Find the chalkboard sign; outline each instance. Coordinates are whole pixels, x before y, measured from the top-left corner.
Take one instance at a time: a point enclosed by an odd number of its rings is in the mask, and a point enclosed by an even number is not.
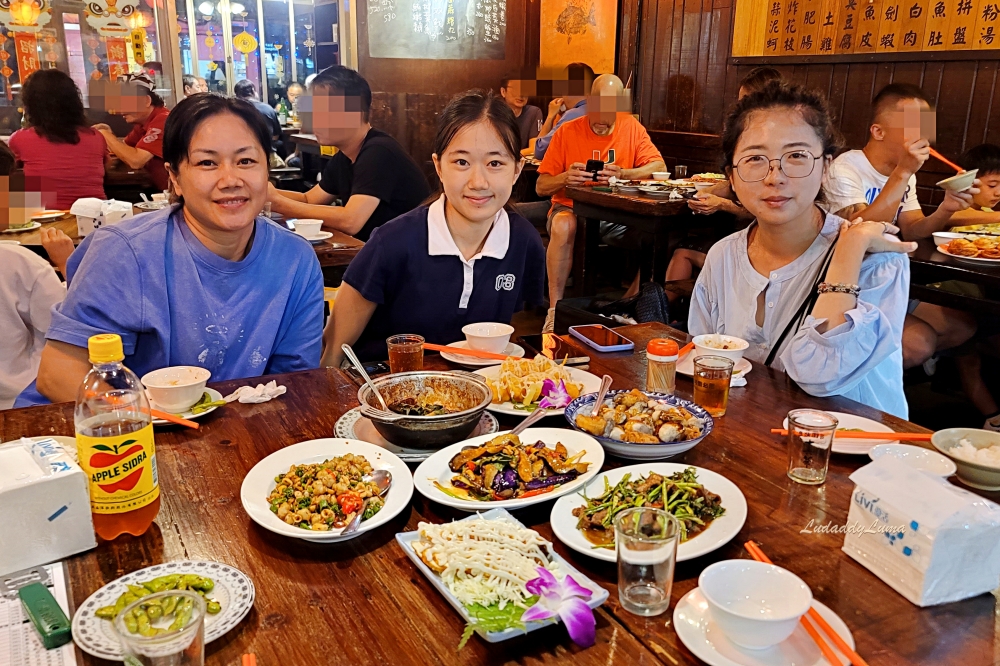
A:
[[[367,17],[370,57],[377,58],[435,59],[505,59],[506,0],[369,0]]]

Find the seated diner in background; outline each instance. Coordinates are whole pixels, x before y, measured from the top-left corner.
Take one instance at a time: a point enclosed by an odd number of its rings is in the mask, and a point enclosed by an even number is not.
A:
[[[320,72],[310,84],[310,95],[299,100],[300,112],[306,132],[310,127],[320,144],[336,146],[339,150],[327,163],[318,184],[305,193],[279,190],[270,185],[268,198],[274,211],[288,218],[321,219],[325,230],[339,230],[366,242],[375,228],[417,207],[431,193],[427,181],[420,168],[394,138],[370,126],[371,90],[366,80],[353,70],[336,64]],[[331,206],[338,198],[343,206]]]
[[[932,112],[926,96],[920,88],[907,84],[889,84],[873,98],[868,140],[863,149],[847,151],[836,158],[830,166],[824,186],[829,211],[842,218],[852,220],[861,215],[867,220],[888,222],[899,227],[903,240],[918,240],[949,227],[952,215],[971,206],[974,189],[958,193],[946,190],[944,199],[933,214],[925,216],[917,199],[915,175],[930,156],[931,124],[920,118],[929,119]],[[959,346],[971,338],[976,330],[974,318],[967,313],[933,304],[910,300],[903,335],[903,364],[906,369],[928,363],[937,352]],[[925,367],[931,374],[933,370],[929,363]]]
[[[153,88],[153,81],[144,74],[129,74],[122,78],[121,84],[112,84],[107,88],[102,104],[104,109],[120,115],[134,127],[124,139],[117,138],[107,124],[94,125],[94,129],[99,130],[106,140],[108,149],[119,159],[133,169],[144,169],[149,175],[157,190],[166,190],[168,186],[168,177],[164,162],[163,139],[164,128],[170,112]],[[95,101],[95,96],[92,92],[90,97],[93,106]]]
[[[102,134],[88,125],[80,91],[71,77],[58,69],[37,70],[27,78],[21,90],[21,102],[30,127],[16,131],[10,138],[9,145],[22,169],[27,180],[37,182],[42,195],[41,205],[47,209],[68,210],[77,199],[88,197],[105,199],[104,183],[107,143]]]
[[[209,93],[207,81],[202,77],[186,74],[182,76],[182,81],[184,96],[187,97],[200,93]]]
[[[664,162],[645,129],[630,113],[616,110],[625,96],[623,85],[617,75],[605,74],[594,80],[586,115],[566,123],[557,130],[538,170],[536,191],[539,196],[551,196],[552,204],[548,214],[547,226],[550,238],[546,253],[546,264],[549,281],[549,309],[542,332],[553,332],[555,305],[563,296],[572,265],[577,222],[572,200],[565,193],[566,186],[582,186],[588,182],[607,183],[612,176],[622,179],[648,179],[654,172],[666,170]],[[611,244],[638,245],[639,234],[623,226],[601,222],[601,237]],[[592,158],[604,161],[603,169],[595,174],[586,170],[586,163]]]
[[[266,201],[270,132],[259,113],[246,102],[207,94],[189,97],[177,104],[166,125],[163,144],[173,188],[179,204],[93,231],[73,254],[68,268],[70,284],[66,299],[53,310],[35,386],[30,386],[18,397],[17,406],[72,400],[90,366],[87,348],[88,337],[102,332],[121,335],[128,367],[138,375],[167,366],[188,365],[206,367],[217,381],[315,368],[320,360],[323,317],[323,284],[319,263],[310,243],[258,214]]]
[[[592,68],[584,63],[572,63],[566,67],[566,79],[553,81],[553,92],[562,95],[553,99],[549,106],[549,116],[533,146],[532,154],[537,161],[543,159],[556,130],[564,124],[586,115],[586,99],[591,90],[596,75]],[[553,124],[549,124],[549,118],[554,120]]]
[[[244,79],[237,82],[234,87],[234,96],[251,104],[258,110],[271,130],[272,142],[272,150],[280,156],[284,156],[284,145],[282,141],[282,131],[277,112],[267,104],[257,99],[257,92],[253,82]]]
[[[720,333],[741,338],[749,342],[746,357],[784,371],[805,391],[816,396],[841,395],[906,419],[908,409],[902,382],[901,339],[909,286],[909,261],[907,255],[917,244],[888,239],[885,234],[897,230],[887,222],[847,221],[820,209],[823,179],[839,146],[825,99],[798,86],[774,82],[739,101],[726,120],[722,140],[727,174],[735,194],[756,220],[747,228],[724,239],[711,248],[693,292],[689,316],[689,331],[692,335]]]
[[[1000,224],[1000,210],[995,210],[1000,202],[1000,146],[986,143],[974,147],[965,152],[960,159],[960,165],[967,170],[977,170],[975,189],[970,207],[953,214],[948,226],[964,226],[978,224]]]
[[[527,149],[530,141],[538,136],[543,129],[543,119],[541,109],[528,103],[528,97],[522,94],[522,81],[515,76],[509,75],[501,80],[499,91],[501,96],[513,112],[518,123],[521,150]],[[549,117],[546,121],[551,129],[553,117],[551,106]]]
[[[455,97],[440,115],[432,158],[444,192],[434,201],[392,221],[377,230],[348,267],[324,335],[323,366],[339,366],[343,359],[341,344],[350,343],[362,360],[387,358],[386,337],[401,333],[419,334],[431,343],[446,344],[463,339],[462,326],[477,322],[509,323],[513,314],[524,306],[541,304],[545,282],[544,251],[540,236],[528,220],[505,208],[524,163],[518,151],[519,132],[515,116],[501,98],[489,92],[474,90]]]

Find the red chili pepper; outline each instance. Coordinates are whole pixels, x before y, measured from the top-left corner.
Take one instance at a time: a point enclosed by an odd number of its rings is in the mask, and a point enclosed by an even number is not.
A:
[[[359,494],[353,491],[348,491],[337,496],[337,501],[344,515],[355,512],[360,509],[363,504],[363,501]]]
[[[137,444],[122,453],[115,454],[99,452],[91,456],[89,464],[93,468],[100,469],[112,466],[124,459],[142,451],[142,446]]]
[[[476,468],[476,463],[472,461],[468,461],[465,466],[468,471],[474,472]]]
[[[549,487],[543,488],[527,491],[518,498],[525,498],[547,493],[552,491],[556,486],[551,486]]]

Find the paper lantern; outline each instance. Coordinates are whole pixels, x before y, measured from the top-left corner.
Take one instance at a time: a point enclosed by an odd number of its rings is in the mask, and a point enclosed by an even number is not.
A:
[[[10,12],[13,25],[20,26],[32,26],[36,25],[42,9],[41,3],[37,0],[14,0],[10,4]]]
[[[233,46],[239,51],[245,54],[252,53],[258,49],[258,42],[254,37],[245,31],[233,38]]]

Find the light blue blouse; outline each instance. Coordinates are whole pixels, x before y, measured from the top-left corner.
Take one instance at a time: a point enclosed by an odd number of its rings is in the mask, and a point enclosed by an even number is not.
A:
[[[841,395],[905,419],[909,411],[903,391],[901,339],[909,292],[909,257],[900,253],[876,253],[865,256],[859,278],[860,293],[855,308],[845,312],[846,322],[821,334],[815,328],[826,320],[807,316],[802,327],[793,335],[789,333],[771,366],[785,371],[804,391],[817,396]],[[839,232],[841,218],[828,214],[822,230],[808,250],[794,261],[766,276],[757,272],[750,263],[747,250],[750,227],[722,239],[711,248],[693,292],[689,317],[690,334],[724,333],[745,339],[751,344],[744,356],[764,363],[772,347],[813,287],[827,251]],[[763,328],[756,324],[757,297],[764,291],[766,311]]]

